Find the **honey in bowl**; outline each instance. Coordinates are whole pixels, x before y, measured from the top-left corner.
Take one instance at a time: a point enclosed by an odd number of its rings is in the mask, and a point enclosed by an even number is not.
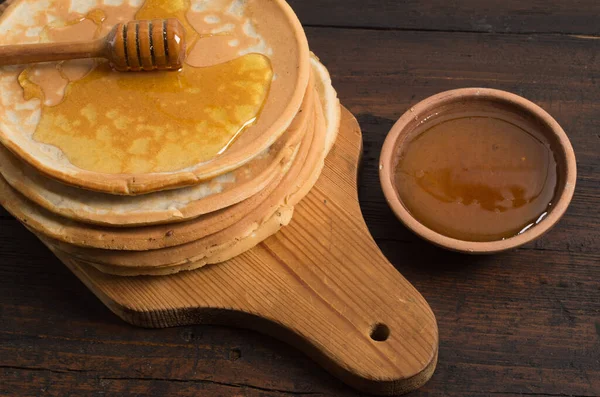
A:
[[[496,113],[483,111],[448,114],[423,123],[411,134],[412,139],[404,143],[398,157],[394,176],[395,184],[400,200],[413,217],[428,228],[445,236],[465,241],[486,242],[506,239],[523,233],[542,221],[551,209],[557,186],[557,164],[549,143],[542,134],[538,134],[531,124]]]

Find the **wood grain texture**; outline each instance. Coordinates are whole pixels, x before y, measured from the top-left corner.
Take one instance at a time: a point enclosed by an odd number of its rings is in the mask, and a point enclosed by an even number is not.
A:
[[[112,63],[113,67],[120,71],[129,71],[176,70],[181,69],[185,55],[185,32],[183,27],[177,19],[158,19],[150,21],[132,21],[115,25],[105,37],[88,41],[75,41],[71,42],[4,45],[0,46],[0,66],[78,59],[97,58],[105,58]],[[167,59],[164,47],[156,48],[150,45],[152,41],[152,34],[168,39],[169,54]],[[151,48],[146,56],[142,56],[140,51],[132,51],[137,48]],[[125,47],[129,48],[129,54],[137,54],[128,56]],[[154,26],[151,32],[149,26]],[[136,34],[141,31],[146,34]],[[130,33],[124,36],[125,31]]]
[[[54,252],[115,314],[134,325],[157,328],[203,323],[232,325],[257,330],[292,344],[310,356],[343,381],[356,388],[373,394],[394,395],[405,393],[421,386],[431,377],[437,361],[438,337],[435,318],[425,300],[393,267],[382,255],[363,222],[358,202],[356,178],[362,143],[360,127],[349,111],[343,110],[340,131],[335,145],[326,160],[325,168],[313,189],[295,208],[293,221],[278,233],[249,251],[222,264],[209,266],[199,271],[185,272],[163,277],[122,277],[105,274],[62,253]]]
[[[317,1],[291,0],[289,1],[305,26],[332,26],[348,28],[388,29],[459,32],[475,32],[521,34],[542,33],[600,35],[598,20],[600,12],[600,3],[594,0],[549,1],[545,0],[505,0],[501,1],[463,0],[430,0],[426,1],[414,0],[323,0]]]
[[[361,207],[368,227],[386,256],[426,298],[437,317],[440,334],[439,362],[433,378],[410,397],[600,396],[600,229],[600,155],[600,93],[597,82],[600,71],[600,40],[566,35],[570,33],[592,34],[572,13],[578,13],[593,21],[593,28],[600,27],[599,13],[593,11],[596,1],[587,1],[587,7],[577,7],[573,1],[549,0],[543,6],[524,9],[518,26],[523,31],[541,31],[529,14],[553,18],[552,34],[499,34],[362,30],[326,28],[308,28],[310,44],[333,74],[334,85],[343,101],[358,117],[363,131],[364,147],[359,183]],[[269,337],[237,329],[211,326],[190,326],[150,331],[126,325],[110,312],[88,290],[21,225],[0,209],[0,395],[200,395],[208,397],[235,396],[363,396],[329,375],[299,351]],[[558,226],[540,240],[515,251],[491,257],[466,257],[430,247],[401,226],[386,205],[378,183],[377,160],[385,135],[393,123],[411,104],[442,90],[476,85],[509,90],[537,102],[558,120],[571,138],[578,160],[578,183],[573,202]],[[443,2],[465,9],[431,21],[439,2],[430,0],[415,2],[386,2],[400,7],[410,3],[424,11],[394,20],[412,24],[414,29],[437,30],[446,19],[468,27],[476,16],[485,14],[488,20],[507,20],[514,2],[495,0],[472,2],[472,14],[458,2]],[[331,24],[343,5],[361,11],[343,23],[369,27],[388,17],[370,1],[292,0],[304,23]]]
[[[106,40],[101,40],[73,43],[51,43],[37,44],[15,45],[6,45],[0,46],[0,66],[25,64],[30,63],[56,61],[75,59],[92,58],[99,58],[105,56],[106,46]]]

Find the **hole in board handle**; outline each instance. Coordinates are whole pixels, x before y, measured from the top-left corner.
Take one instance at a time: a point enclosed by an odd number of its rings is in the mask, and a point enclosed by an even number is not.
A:
[[[383,342],[387,340],[389,338],[390,334],[390,330],[388,326],[384,324],[380,323],[378,323],[373,326],[370,336],[374,341]]]

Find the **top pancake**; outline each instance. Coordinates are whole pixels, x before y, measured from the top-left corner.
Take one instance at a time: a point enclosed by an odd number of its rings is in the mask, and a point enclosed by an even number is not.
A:
[[[70,40],[74,37],[89,39],[103,35],[117,22],[136,18],[147,19],[177,16],[188,28],[189,62],[181,72],[168,73],[164,78],[157,74],[109,72],[102,62],[94,66],[88,61],[70,61],[60,65],[46,64],[29,68],[23,73],[23,67],[0,67],[0,140],[8,149],[43,173],[64,183],[113,194],[139,194],[195,184],[238,168],[272,145],[287,128],[299,109],[307,86],[309,73],[308,48],[303,31],[296,17],[284,1],[238,0],[147,1],[129,0],[81,1],[55,0],[48,4],[30,0],[20,0],[0,18],[0,44]]]

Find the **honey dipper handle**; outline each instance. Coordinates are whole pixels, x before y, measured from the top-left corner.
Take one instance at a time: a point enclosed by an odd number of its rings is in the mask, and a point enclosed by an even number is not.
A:
[[[95,41],[87,42],[59,43],[48,43],[36,44],[14,45],[0,46],[0,66],[55,61],[75,59],[105,57],[106,49],[106,42],[103,38]]]

